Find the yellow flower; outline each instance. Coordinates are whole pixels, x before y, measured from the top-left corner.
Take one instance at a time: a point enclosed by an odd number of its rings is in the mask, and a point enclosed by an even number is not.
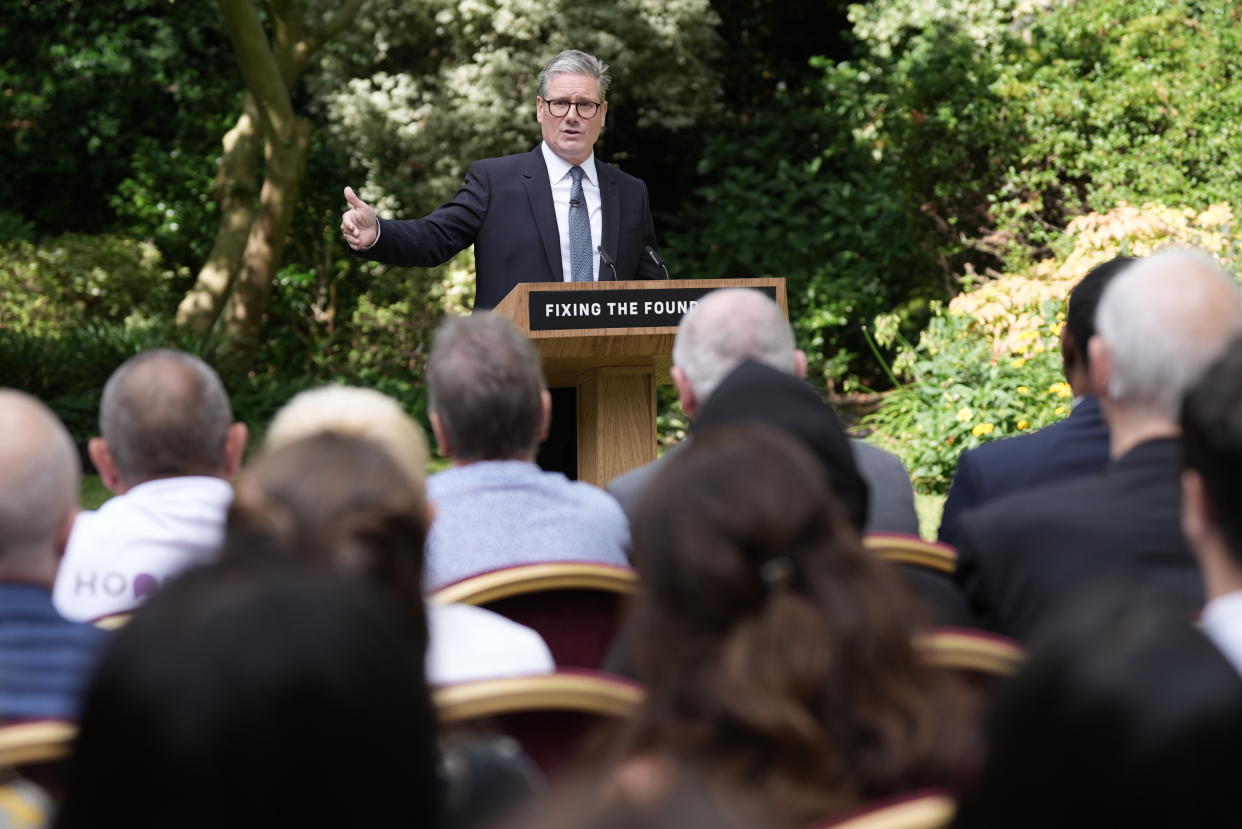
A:
[[[1039,335],[1036,331],[1027,329],[1019,334],[1019,340],[1027,342],[1037,339]]]
[[[1025,365],[1026,361],[1024,358],[1017,358],[1012,360],[1010,364],[1012,368],[1019,369]]]
[[[1052,383],[1048,388],[1048,393],[1063,398],[1068,398],[1072,397],[1072,390],[1068,383],[1064,382]]]
[[[991,434],[995,428],[992,423],[981,423],[974,426],[972,430],[972,434],[977,437]]]
[[[962,424],[971,420],[973,416],[971,408],[963,407],[956,413],[956,420]]]
[[[1016,428],[1019,430],[1024,430],[1028,429],[1030,424],[1027,420],[1023,419],[1016,424]]]
[[[1028,394],[1030,390],[1028,386],[1020,386],[1015,390],[1020,394]]]
[[[1066,406],[1058,406],[1052,411],[1056,415],[1064,415],[1067,411]]]

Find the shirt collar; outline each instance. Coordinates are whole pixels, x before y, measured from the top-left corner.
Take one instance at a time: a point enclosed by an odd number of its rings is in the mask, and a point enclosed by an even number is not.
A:
[[[545,142],[541,142],[541,148],[551,183],[555,184],[566,176],[573,165],[556,154]],[[598,185],[593,151],[590,156],[579,165],[583,170],[585,179]]]

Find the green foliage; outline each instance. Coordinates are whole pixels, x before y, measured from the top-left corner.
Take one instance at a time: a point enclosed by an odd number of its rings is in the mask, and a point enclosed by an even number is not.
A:
[[[117,324],[129,319],[165,319],[175,307],[173,284],[176,274],[164,267],[161,254],[153,244],[115,236],[65,234],[38,245],[20,240],[0,249],[0,330],[57,339],[83,326]]]
[[[969,316],[954,314],[937,307],[916,348],[909,348],[905,355],[911,381],[888,394],[880,410],[866,422],[877,431],[877,443],[900,453],[919,492],[946,492],[960,452],[997,438],[1023,433],[1060,419],[1069,411],[1071,392],[1064,380],[1055,333],[1064,317],[1060,303],[1046,302],[1039,309],[1041,324],[1015,351],[997,354],[986,332]]]
[[[691,134],[718,105],[719,88],[709,64],[716,52],[715,17],[707,0],[630,0],[612,5],[583,2],[550,4],[534,0],[487,0],[471,3],[433,0],[421,3],[376,4],[332,49],[312,86],[330,101],[332,129],[353,152],[356,164],[367,169],[370,180],[360,189],[380,209],[417,216],[445,200],[459,187],[467,164],[475,159],[529,150],[540,138],[534,118],[538,68],[561,49],[578,48],[598,55],[611,65],[613,79],[607,125],[601,138],[600,155],[641,173],[646,146],[670,146],[666,136]]]
[[[1171,244],[1193,245],[1214,254],[1235,271],[1242,262],[1242,239],[1235,238],[1233,210],[1221,203],[1201,211],[1150,204],[1140,208],[1123,206],[1104,214],[1086,214],[1075,219],[1051,245],[1059,253],[958,295],[949,305],[937,307],[915,346],[902,341],[895,366],[908,380],[888,395],[878,411],[867,420],[877,442],[901,455],[920,491],[945,492],[961,451],[990,440],[1022,433],[1066,416],[1072,392],[1060,373],[1059,341],[1064,302],[1073,286],[1091,267],[1123,253],[1140,257]],[[877,338],[889,344],[898,339],[895,318],[877,319]]]
[[[6,175],[0,178],[0,201],[42,235],[72,231],[106,233],[125,223],[129,235],[155,238],[176,266],[193,266],[204,255],[211,238],[209,186],[224,124],[238,105],[240,80],[214,4],[140,0],[87,5],[66,0],[0,0],[0,124],[0,156],[6,159]]]

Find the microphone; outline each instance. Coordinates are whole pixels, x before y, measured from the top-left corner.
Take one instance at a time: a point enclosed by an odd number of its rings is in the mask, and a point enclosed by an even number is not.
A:
[[[652,246],[646,246],[644,249],[644,254],[659,267],[663,270],[664,276],[665,279],[669,279],[669,272],[666,264]]]
[[[579,199],[570,199],[569,203],[571,207],[576,208],[581,206],[581,203]]]
[[[597,246],[597,250],[604,262],[611,269],[613,281],[619,281],[618,278],[616,265],[612,256],[605,250],[602,245]]]

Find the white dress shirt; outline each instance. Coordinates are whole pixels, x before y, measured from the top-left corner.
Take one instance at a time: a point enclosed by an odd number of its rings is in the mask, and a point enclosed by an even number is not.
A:
[[[574,166],[557,155],[543,142],[541,148],[548,171],[558,229],[563,270],[563,281],[571,281],[571,270],[568,219],[572,181],[569,170]],[[593,153],[579,165],[583,171],[582,185],[590,224],[592,250],[597,251],[602,241],[602,201]],[[598,281],[602,258],[595,254],[592,258],[592,280]],[[608,251],[615,258],[616,252]]]
[[[483,608],[458,604],[440,604],[432,601],[427,603],[429,645],[426,656],[426,671],[429,684],[438,686],[478,680],[550,673],[555,670],[554,660],[544,640],[536,631]]]
[[[1242,674],[1242,591],[1235,591],[1219,597],[1207,603],[1201,614],[1201,625],[1203,631],[1240,674]]]

